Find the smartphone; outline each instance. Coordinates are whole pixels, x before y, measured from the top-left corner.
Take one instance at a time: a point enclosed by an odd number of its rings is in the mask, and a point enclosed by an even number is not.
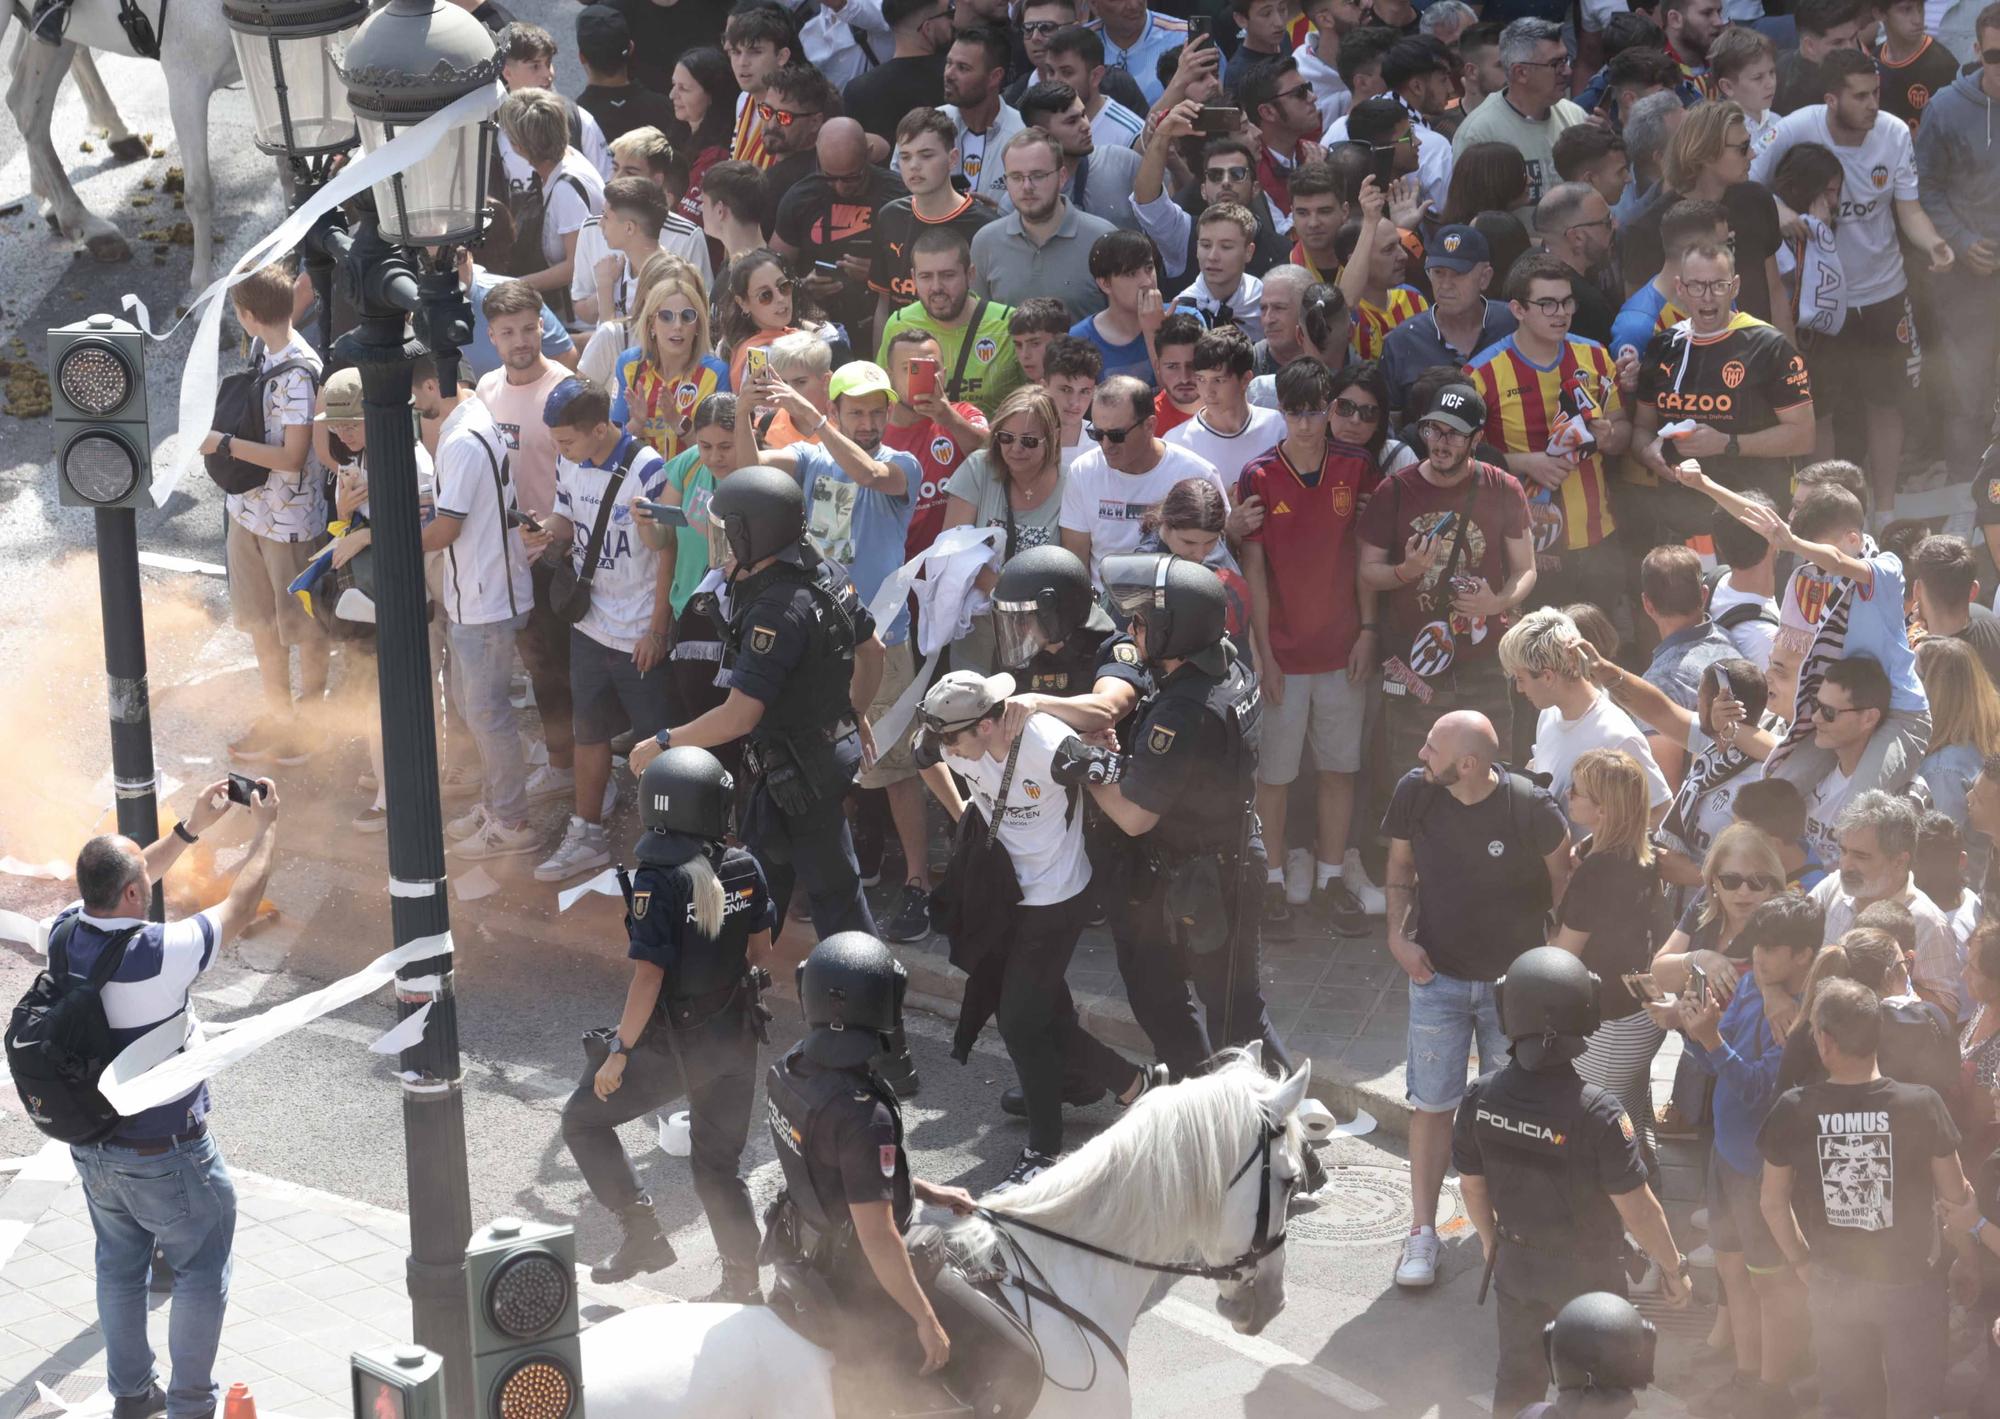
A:
[[[1378,185],[1386,198],[1391,184],[1394,180],[1394,167],[1396,156],[1396,149],[1394,144],[1386,145],[1370,145],[1373,164],[1373,174]]]
[[[815,273],[829,278],[838,279],[842,274],[840,266],[836,263],[824,261],[814,261]]]
[[[540,534],[545,532],[543,526],[533,514],[517,508],[509,509],[507,517],[509,526],[515,528],[523,528]]]
[[[1690,964],[1688,968],[1689,978],[1689,995],[1695,1002],[1698,1008],[1706,1008],[1711,998],[1709,979],[1705,970],[1698,965]]]
[[[1195,40],[1208,36],[1211,20],[1206,16],[1199,15],[1188,18],[1187,27],[1188,43],[1192,44]]]
[[[254,778],[231,771],[227,776],[227,796],[230,802],[248,806],[265,795],[266,791],[264,785]]]
[[[1459,514],[1456,510],[1448,510],[1431,531],[1429,535],[1433,540],[1440,539],[1448,533],[1454,524]]]
[[[912,396],[930,396],[936,394],[940,369],[939,360],[927,357],[915,357],[909,362],[909,391]]]
[[[1654,1003],[1662,1003],[1666,998],[1657,986],[1650,972],[1629,972],[1621,974],[1621,981],[1628,990],[1638,998]]]
[[[634,506],[643,510],[658,523],[678,527],[688,527],[689,523],[684,507],[639,498],[633,500]]]
[[[751,378],[763,378],[768,371],[768,350],[762,346],[751,348],[746,355],[746,371]]]
[[[1194,133],[1204,136],[1221,136],[1235,133],[1242,124],[1242,110],[1238,107],[1205,105],[1199,109],[1194,120]]]

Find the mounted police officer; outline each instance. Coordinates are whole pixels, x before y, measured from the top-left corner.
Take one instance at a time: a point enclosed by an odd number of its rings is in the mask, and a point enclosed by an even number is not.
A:
[[[1607,1292],[1590,1292],[1567,1303],[1544,1330],[1544,1347],[1557,1394],[1556,1401],[1528,1406],[1517,1419],[1623,1419],[1637,1411],[1637,1392],[1652,1384],[1657,1331],[1626,1299]]]
[[[1126,886],[1112,910],[1129,914],[1122,931],[1114,929],[1119,964],[1135,1016],[1176,1078],[1194,1071],[1220,1046],[1262,1039],[1268,1065],[1290,1069],[1289,1057],[1270,1020],[1258,979],[1258,906],[1264,868],[1256,846],[1253,804],[1258,695],[1255,673],[1225,637],[1228,595],[1214,572],[1198,563],[1162,554],[1117,554],[1104,559],[1101,575],[1108,595],[1131,620],[1132,649],[1151,673],[1155,691],[1140,709],[1122,756],[1110,760],[1115,780],[1088,785],[1099,809],[1128,838],[1143,839],[1142,860],[1126,863]],[[1209,1030],[1197,1018],[1187,990],[1191,981],[1205,1008]]]
[[[563,1108],[562,1135],[594,1195],[620,1222],[621,1243],[591,1274],[604,1283],[671,1266],[676,1257],[618,1139],[617,1128],[684,1096],[689,1100],[692,1177],[722,1260],[723,1281],[705,1300],[753,1303],[760,1299],[758,1268],[759,1231],[739,1166],[751,1121],[760,1039],[768,1016],[758,1001],[777,916],[761,869],[750,853],[723,844],[735,784],[716,758],[705,749],[678,746],[653,757],[640,778],[642,833],[634,849],[639,868],[627,883],[627,938],[634,972],[618,1027],[585,1037],[592,1068]]]
[[[742,738],[750,790],[739,833],[767,874],[779,922],[787,911],[796,882],[808,893],[814,925],[821,938],[848,931],[874,932],[843,803],[873,742],[864,714],[880,682],[885,652],[872,618],[838,565],[823,558],[805,539],[804,497],[797,480],[776,469],[754,465],[734,472],[717,487],[707,515],[722,531],[731,556],[717,606],[729,695],[720,706],[635,746],[629,762],[641,772],[653,755],[670,746],[718,747]],[[900,1038],[888,1073],[904,1093],[914,1092],[917,1077]]]
[[[919,1200],[967,1216],[976,1206],[967,1191],[913,1179],[904,1147],[904,1127],[896,1092],[869,1066],[899,1025],[907,975],[882,942],[865,932],[841,932],[820,941],[798,968],[798,992],[807,1033],[767,1073],[768,1118],[786,1189],[769,1214],[767,1247],[779,1270],[771,1301],[781,1316],[845,1361],[885,1360],[910,1373],[943,1376],[981,1414],[1024,1415],[1039,1391],[1042,1371],[1032,1340],[948,1266],[915,1263],[904,1239]]]
[[[1496,986],[1501,1026],[1512,1043],[1512,1063],[1470,1084],[1455,1117],[1452,1154],[1466,1210],[1480,1237],[1498,1299],[1499,1356],[1493,1414],[1510,1415],[1544,1398],[1549,1377],[1542,1356],[1542,1330],[1568,1302],[1591,1291],[1625,1294],[1625,1232],[1659,1265],[1669,1302],[1684,1306],[1689,1296],[1686,1266],[1648,1182],[1634,1127],[1615,1094],[1580,1079],[1573,1064],[1598,1024],[1598,980],[1574,954],[1548,945],[1521,954]]]

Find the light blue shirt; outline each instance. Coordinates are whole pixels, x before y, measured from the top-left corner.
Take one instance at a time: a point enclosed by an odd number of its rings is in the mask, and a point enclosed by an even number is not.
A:
[[[1894,553],[1879,550],[1866,559],[1873,573],[1870,582],[1857,584],[1850,610],[1844,648],[1846,655],[1864,654],[1880,663],[1891,682],[1891,711],[1919,712],[1928,710],[1927,697],[1917,673],[1904,618],[1905,578],[1901,562]]]
[[[864,604],[872,600],[887,577],[901,567],[912,503],[909,493],[891,494],[855,484],[830,453],[813,444],[793,444],[806,502],[807,529],[825,555],[846,567]],[[908,481],[906,488],[919,485],[922,470],[910,454],[882,447],[873,456],[902,470]],[[906,607],[880,633],[884,645],[899,644],[909,633]]]
[[[1098,32],[1103,44],[1106,67],[1126,70],[1137,85],[1149,104],[1158,102],[1164,90],[1165,84],[1158,76],[1157,68],[1160,58],[1168,52],[1182,47],[1188,40],[1188,21],[1156,12],[1146,11],[1146,23],[1139,36],[1129,48],[1121,48],[1104,32],[1102,21],[1094,19],[1087,23],[1087,27]]]

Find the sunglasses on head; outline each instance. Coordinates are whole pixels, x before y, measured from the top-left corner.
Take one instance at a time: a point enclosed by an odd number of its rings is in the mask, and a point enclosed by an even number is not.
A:
[[[1783,884],[1764,874],[1743,874],[1725,871],[1717,873],[1716,882],[1718,886],[1727,891],[1735,891],[1747,888],[1753,890],[1776,892]]]
[[[1019,445],[1026,450],[1031,452],[1039,450],[1044,444],[1044,436],[1036,433],[1016,433],[1008,431],[998,431],[993,436],[994,443],[1003,449]]]

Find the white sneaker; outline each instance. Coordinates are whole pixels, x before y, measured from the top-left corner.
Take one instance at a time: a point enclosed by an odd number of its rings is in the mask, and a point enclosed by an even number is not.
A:
[[[1715,1255],[1712,1244],[1705,1243],[1685,1253],[1689,1266],[1713,1269],[1715,1265]]]
[[[1287,852],[1283,869],[1283,880],[1288,904],[1295,906],[1305,906],[1310,900],[1313,883],[1313,856],[1307,848],[1292,848]]]
[[[1439,1241],[1433,1228],[1426,1227],[1411,1232],[1405,1241],[1402,1256],[1394,1275],[1395,1285],[1406,1288],[1428,1288],[1436,1282]]]
[[[1693,1210],[1690,1215],[1690,1227],[1705,1232],[1709,1230],[1710,1218],[1709,1209],[1705,1206]]]
[[[454,844],[449,851],[453,857],[466,861],[478,861],[539,850],[543,841],[543,834],[531,824],[525,823],[511,827],[489,814],[480,831]]]
[[[490,813],[485,802],[475,803],[466,813],[447,822],[443,831],[447,841],[455,843],[475,836],[486,826]]]
[[[533,874],[536,880],[546,882],[559,882],[609,865],[608,837],[604,828],[572,814],[565,835],[555,853],[536,867]]]
[[[536,768],[526,781],[526,793],[530,802],[544,802],[554,800],[571,800],[574,794],[574,770],[558,768],[545,764]]]
[[[1372,883],[1365,871],[1358,849],[1348,848],[1343,861],[1343,878],[1349,890],[1360,903],[1365,914],[1372,916],[1386,916],[1386,895],[1381,888]]]
[[[461,764],[447,766],[440,775],[440,785],[441,797],[445,799],[462,799],[481,792],[485,786],[481,767],[476,763],[471,765]]]

